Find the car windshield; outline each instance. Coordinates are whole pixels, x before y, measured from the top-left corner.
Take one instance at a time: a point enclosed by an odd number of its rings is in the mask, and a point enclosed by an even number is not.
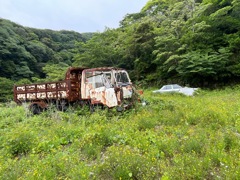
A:
[[[162,87],[161,90],[168,90],[172,89],[172,86],[170,85],[166,85]]]

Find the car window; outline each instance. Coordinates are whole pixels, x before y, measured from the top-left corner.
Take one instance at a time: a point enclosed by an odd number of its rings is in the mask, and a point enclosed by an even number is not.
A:
[[[160,89],[162,90],[166,90],[166,86],[164,86]]]
[[[171,85],[167,85],[166,88],[168,90],[172,89],[172,86]]]
[[[180,89],[182,87],[176,84],[174,86],[173,84],[173,89]]]

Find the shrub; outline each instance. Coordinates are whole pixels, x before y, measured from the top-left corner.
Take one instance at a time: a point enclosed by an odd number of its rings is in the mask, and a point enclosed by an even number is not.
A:
[[[155,127],[157,123],[155,119],[148,118],[144,117],[143,117],[139,119],[138,122],[138,128],[139,130],[143,130],[150,129]]]
[[[154,179],[158,176],[159,176],[156,165],[153,161],[146,156],[142,155],[137,149],[132,148],[129,146],[111,146],[104,155],[104,162],[99,168],[99,173],[100,179]]]
[[[25,155],[30,152],[32,148],[34,145],[34,138],[33,133],[30,132],[26,130],[22,129],[17,132],[11,132],[9,138],[6,143],[6,148],[7,148],[9,153],[13,156]]]

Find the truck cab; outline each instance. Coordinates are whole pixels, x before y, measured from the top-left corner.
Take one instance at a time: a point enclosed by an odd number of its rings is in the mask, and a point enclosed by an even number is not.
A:
[[[82,83],[81,91],[82,99],[91,99],[91,104],[102,104],[110,108],[113,107],[122,105],[123,101],[129,99],[131,99],[133,91],[132,84],[128,74],[126,70],[118,68],[106,67],[102,67],[104,68],[99,68],[87,69],[83,70],[82,75]]]

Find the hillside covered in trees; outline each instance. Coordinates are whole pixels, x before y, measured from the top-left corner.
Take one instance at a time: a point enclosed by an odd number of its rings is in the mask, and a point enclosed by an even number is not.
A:
[[[0,19],[0,64],[1,62],[0,71],[0,76],[8,78],[12,80],[19,80],[23,78],[30,78],[32,77],[45,78],[45,74],[43,73],[42,68],[46,66],[47,63],[52,63],[56,64],[60,63],[64,63],[69,66],[72,64],[72,59],[74,55],[75,42],[83,42],[87,40],[83,35],[76,32],[70,31],[62,31],[42,30],[24,27],[4,19]]]
[[[1,96],[0,100],[11,98],[12,94],[12,87],[14,83],[29,83],[39,81],[43,81],[43,79],[50,80],[58,80],[63,77],[58,73],[66,70],[66,68],[72,65],[74,55],[75,55],[76,42],[84,42],[91,38],[92,33],[81,34],[73,31],[57,31],[36,29],[25,27],[4,19],[0,19],[0,92]],[[46,76],[47,72],[51,73]],[[53,78],[51,75],[52,72]]]
[[[108,30],[101,34],[98,34],[86,43],[79,43],[79,53],[75,57],[75,65],[95,66],[99,65],[116,65],[131,70],[132,77],[136,80],[144,80],[147,82],[178,82],[184,84],[203,86],[208,86],[214,84],[225,84],[238,81],[240,74],[240,60],[239,56],[240,44],[240,13],[240,0],[151,0],[142,8],[141,12],[134,14],[129,14],[121,21],[119,29]]]
[[[67,66],[84,66],[88,67],[111,66],[121,67],[127,69],[130,73],[132,80],[148,84],[161,84],[171,82],[196,86],[202,86],[206,87],[218,85],[227,85],[230,83],[238,83],[240,74],[240,60],[239,56],[240,52],[240,0],[149,0],[139,13],[127,14],[120,23],[118,29],[106,29],[103,33],[85,34],[80,34],[76,32],[63,31],[41,30],[24,27],[0,18],[0,78],[4,77],[4,85],[18,82],[37,81],[41,79],[52,80],[57,80],[61,78]],[[0,85],[3,81],[3,78],[1,78]]]

